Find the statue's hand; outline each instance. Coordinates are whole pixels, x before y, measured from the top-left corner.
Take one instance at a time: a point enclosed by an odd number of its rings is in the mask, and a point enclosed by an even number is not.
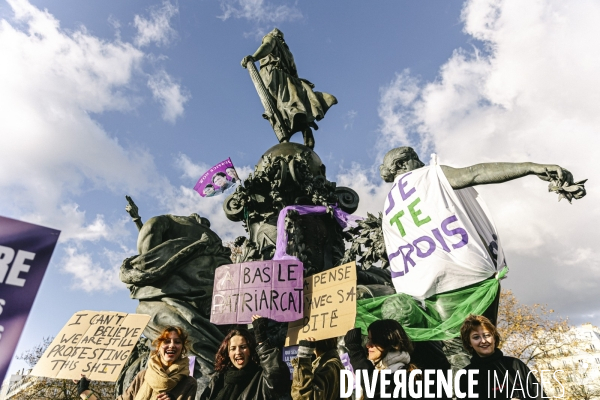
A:
[[[241,64],[243,68],[247,68],[247,63],[249,62],[253,62],[255,61],[253,57],[254,56],[248,55],[242,59]]]
[[[541,179],[545,181],[549,181],[553,180],[557,182],[559,186],[565,186],[563,185],[569,186],[573,184],[573,177],[571,173],[567,170],[557,165],[534,164],[533,168],[533,172]]]
[[[559,201],[564,198],[571,204],[572,199],[580,199],[586,195],[585,184],[587,179],[575,182],[571,173],[567,170],[557,165],[535,165],[534,172],[541,179],[550,182],[548,189],[550,192],[554,192],[559,195],[558,199]]]
[[[132,219],[140,218],[139,214],[138,213],[138,208],[136,204],[135,204],[130,196],[126,195],[126,200],[128,201],[128,205],[124,209],[128,212]]]

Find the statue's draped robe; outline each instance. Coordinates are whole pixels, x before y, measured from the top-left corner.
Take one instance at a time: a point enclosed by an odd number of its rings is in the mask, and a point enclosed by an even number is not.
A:
[[[298,77],[293,55],[281,39],[272,35],[267,35],[263,40],[273,40],[274,48],[267,56],[260,59],[260,75],[265,85],[277,103],[277,107],[286,124],[290,135],[310,127],[312,122],[321,120],[329,108],[338,102],[333,95],[312,90],[315,86],[310,82]]]
[[[209,321],[214,275],[215,268],[232,262],[229,257],[229,249],[224,248],[221,243],[208,240],[208,235],[203,235],[201,239],[193,238],[183,238],[168,240],[145,253],[125,260],[121,268],[121,279],[130,289],[131,297],[140,300],[136,312],[153,316],[144,332],[145,337],[155,339],[166,325],[175,325],[184,328],[189,334],[191,356],[195,355],[202,374],[199,385],[208,383],[208,376],[213,370],[215,352],[223,338],[223,334]]]

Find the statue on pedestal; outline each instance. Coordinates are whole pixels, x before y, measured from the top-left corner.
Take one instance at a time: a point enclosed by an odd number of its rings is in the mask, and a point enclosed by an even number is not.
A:
[[[261,45],[254,54],[244,57],[241,63],[242,67],[249,68],[250,74],[265,109],[264,118],[269,120],[281,144],[287,142],[295,132],[302,132],[305,146],[314,149],[314,139],[312,129],[318,129],[316,122],[322,119],[327,111],[332,105],[337,104],[337,99],[331,94],[313,91],[315,85],[305,79],[299,78],[293,56],[284,39],[284,35],[279,29],[275,28],[264,37]],[[256,73],[255,61],[260,61],[260,74]]]

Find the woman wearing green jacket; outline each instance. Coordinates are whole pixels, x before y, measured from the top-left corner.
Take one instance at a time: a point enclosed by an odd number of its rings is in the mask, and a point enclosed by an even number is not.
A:
[[[292,360],[292,364],[294,368],[292,382],[292,389],[291,394],[293,400],[330,400],[339,399],[340,389],[340,371],[344,368],[337,351],[337,338],[333,338],[317,341],[313,338],[308,338],[299,342],[298,357]],[[316,355],[316,359],[312,361],[313,354]]]

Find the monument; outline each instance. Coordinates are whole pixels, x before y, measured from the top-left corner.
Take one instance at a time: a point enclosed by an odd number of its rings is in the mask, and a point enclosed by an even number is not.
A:
[[[315,144],[312,129],[318,129],[316,122],[322,119],[330,107],[338,102],[333,95],[312,90],[316,86],[309,81],[299,77],[293,55],[285,42],[283,32],[276,28],[264,36],[260,47],[251,55],[244,57],[241,63],[242,67],[249,69],[250,75],[265,109],[263,117],[269,121],[280,143],[288,142],[292,135],[297,132],[302,132],[305,145],[313,150]],[[260,71],[258,74],[254,65],[254,61],[260,61]]]
[[[379,310],[369,318],[395,318],[406,326],[409,334],[423,328],[424,321],[434,313],[440,324],[457,317],[453,312],[456,302],[431,298],[466,286],[475,287],[495,277],[505,266],[501,245],[493,223],[487,218],[472,186],[503,182],[533,174],[551,183],[549,189],[570,201],[585,196],[585,181],[574,182],[571,174],[560,166],[529,163],[491,163],[462,168],[432,165],[426,168],[411,147],[400,147],[387,152],[380,169],[382,179],[394,184],[381,213],[360,218],[350,216],[358,209],[359,197],[351,188],[338,186],[327,178],[325,165],[314,149],[313,129],[337,100],[333,95],[316,91],[312,83],[299,77],[294,59],[281,31],[275,29],[266,35],[253,55],[244,57],[241,63],[247,69],[278,142],[261,155],[252,174],[223,201],[223,210],[230,221],[243,224],[247,234],[233,241],[239,249],[234,258],[211,227],[209,220],[196,214],[185,216],[160,215],[143,223],[133,200],[127,196],[127,210],[139,230],[137,255],[124,260],[120,275],[134,299],[139,300],[138,312],[151,315],[151,322],[118,382],[117,392],[121,391],[144,365],[149,351],[147,345],[167,323],[182,326],[190,333],[191,355],[197,357],[193,375],[198,381],[198,397],[208,381],[217,347],[224,336],[220,329],[208,321],[215,268],[225,264],[294,257],[303,262],[306,277],[352,261],[357,263],[357,297],[370,298]],[[440,341],[457,336],[454,324],[450,329],[422,337],[416,348],[415,358],[423,368],[447,366]],[[446,256],[466,252],[484,267],[455,268]],[[495,320],[499,289],[498,283],[493,293],[480,302],[485,312]],[[271,323],[268,336],[278,345],[283,346],[287,324]],[[454,340],[445,340],[445,352],[456,368],[461,362],[461,353]],[[476,211],[445,216],[450,204]],[[414,265],[427,257],[434,267],[417,269]],[[304,144],[289,142],[295,132],[302,132]],[[443,217],[439,226],[430,226],[438,209]],[[253,64],[260,61],[260,72]]]

